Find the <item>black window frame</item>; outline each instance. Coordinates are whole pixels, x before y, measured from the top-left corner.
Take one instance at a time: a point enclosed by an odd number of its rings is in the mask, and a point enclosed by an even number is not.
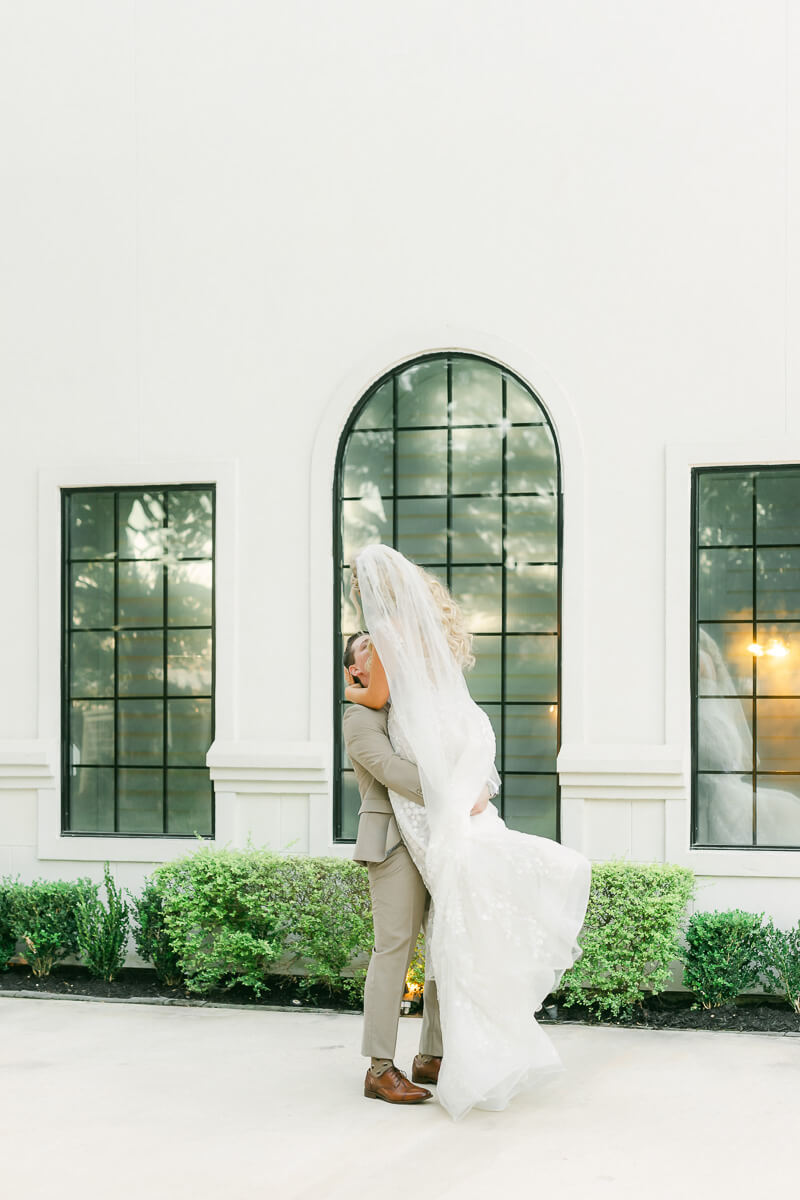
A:
[[[73,562],[94,560],[72,559],[70,552],[70,531],[69,508],[70,499],[74,494],[103,493],[114,495],[114,557],[96,561],[114,561],[114,605],[116,617],[118,590],[118,573],[116,566],[122,561],[160,561],[119,557],[119,496],[124,493],[158,492],[164,495],[164,528],[169,520],[169,494],[175,492],[202,491],[211,493],[211,557],[181,557],[180,562],[211,562],[211,626],[192,625],[185,628],[211,630],[211,675],[210,694],[196,697],[211,700],[211,744],[214,740],[216,727],[216,663],[217,499],[215,482],[198,483],[194,482],[123,485],[70,486],[60,488],[61,524],[61,643],[60,684],[61,702],[60,745],[61,775],[60,836],[83,838],[170,839],[196,840],[197,834],[168,832],[167,770],[198,770],[202,768],[167,763],[167,632],[184,627],[168,625],[167,563],[161,559],[164,625],[132,628],[163,629],[164,680],[163,689],[162,789],[162,832],[70,829],[70,708],[73,698],[70,692],[70,640],[72,632],[70,601],[70,570]],[[114,705],[115,747],[117,739],[119,689],[118,674],[119,641],[115,635],[114,662],[114,692],[112,697]],[[212,840],[216,837],[216,802],[214,786],[209,775],[211,830],[198,836]],[[115,826],[119,825],[119,802],[117,776],[119,765],[115,748],[114,777],[114,802]]]
[[[690,636],[691,758],[690,847],[692,851],[721,850],[735,852],[746,851],[773,853],[777,851],[795,853],[800,851],[800,845],[764,843],[757,844],[757,779],[759,775],[777,776],[800,773],[781,771],[758,771],[756,759],[758,710],[757,673],[757,657],[753,655],[752,726],[753,748],[751,775],[752,779],[752,842],[745,844],[699,841],[698,778],[704,772],[698,769],[698,703],[699,699],[698,676],[699,657],[698,644],[700,624],[739,624],[751,626],[753,642],[757,642],[758,613],[756,580],[757,562],[756,552],[760,548],[786,548],[793,543],[765,543],[757,541],[757,479],[759,475],[797,470],[800,478],[800,463],[768,463],[764,464],[729,464],[691,468],[690,495],[691,526],[690,533]],[[738,546],[725,544],[725,549],[752,548],[753,560],[752,618],[707,618],[699,619],[698,589],[699,553],[709,547],[699,545],[699,508],[701,476],[717,474],[729,475],[737,474],[753,476],[751,544]],[[772,624],[797,623],[800,619],[799,613],[796,618],[762,618]],[[747,775],[748,771],[731,770],[730,775]]]
[[[458,351],[440,351],[417,356],[398,364],[381,375],[362,396],[351,411],[340,437],[335,463],[332,503],[332,543],[334,550],[332,629],[334,653],[333,721],[333,800],[332,831],[334,844],[354,844],[355,838],[342,836],[343,812],[343,775],[341,718],[345,702],[342,657],[341,606],[341,582],[343,566],[342,521],[344,459],[350,436],[363,411],[376,394],[388,381],[393,380],[393,500],[416,497],[398,497],[395,488],[397,476],[397,431],[404,428],[397,424],[398,391],[397,380],[406,371],[421,364],[443,360],[447,363],[447,457],[448,461],[447,528],[452,527],[452,433],[454,429],[487,428],[487,423],[455,426],[452,420],[452,388],[453,362],[468,360],[495,368],[502,377],[502,419],[506,420],[507,382],[512,381],[526,392],[541,412],[542,420],[529,423],[528,427],[545,425],[549,430],[555,452],[556,492],[508,493],[507,486],[506,427],[503,431],[502,472],[502,628],[500,633],[475,636],[500,636],[501,694],[498,702],[504,736],[507,707],[549,702],[515,701],[506,699],[506,668],[505,639],[523,636],[556,637],[556,759],[561,746],[562,718],[562,590],[563,560],[563,498],[561,452],[555,429],[543,402],[528,382],[504,364],[480,354]],[[507,500],[511,498],[543,494],[556,495],[556,632],[517,633],[507,630],[507,577],[505,546],[507,531]],[[542,775],[555,776],[555,840],[561,841],[561,787],[558,771],[545,772],[504,771],[506,739],[503,735],[501,758],[497,765],[502,784],[499,801],[502,816],[505,779],[514,776]],[[447,581],[450,586],[453,563],[451,541],[447,538]],[[397,505],[393,502],[393,544],[397,544]],[[435,427],[414,425],[407,427],[416,432]],[[513,428],[525,428],[525,423],[515,422]],[[457,562],[457,566],[486,565]]]

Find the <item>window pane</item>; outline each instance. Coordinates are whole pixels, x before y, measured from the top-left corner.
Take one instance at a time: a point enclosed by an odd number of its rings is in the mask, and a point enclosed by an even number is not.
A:
[[[555,772],[557,752],[557,705],[516,706],[507,707],[506,718],[506,748],[505,771]]]
[[[345,770],[342,774],[341,833],[341,837],[348,840],[355,840],[358,826],[358,812],[360,805],[360,795],[354,772]]]
[[[757,703],[757,739],[758,769],[765,771],[777,770],[796,771],[800,768],[800,699],[760,699]]]
[[[757,610],[759,618],[796,618],[800,612],[800,547],[758,551],[756,556],[757,566]]]
[[[364,407],[354,426],[354,430],[371,429],[391,429],[393,422],[393,384],[391,378],[380,387]]]
[[[375,490],[384,495],[392,495],[393,448],[393,435],[391,429],[380,432],[352,432],[348,442],[344,462],[343,495],[349,498],[358,498],[366,494],[373,494]]]
[[[212,639],[210,630],[190,630],[170,630],[167,635],[167,692],[172,695],[184,695],[211,694],[211,673]]]
[[[759,544],[796,544],[800,542],[800,473],[795,470],[790,473],[766,472],[759,474],[755,483],[757,499],[757,537]]]
[[[800,695],[800,623],[758,624],[758,644],[765,652],[756,658],[758,695]]]
[[[114,623],[114,562],[106,563],[89,563],[73,564],[70,568],[72,625],[76,627],[111,627]]]
[[[476,636],[473,641],[472,650],[476,660],[475,666],[465,676],[469,690],[474,700],[479,703],[483,701],[499,701],[501,697],[501,648],[502,638],[498,636]]]
[[[168,621],[170,625],[210,625],[212,617],[212,581],[213,563],[209,562],[194,562],[168,567]]]
[[[208,769],[201,770],[167,770],[167,833],[174,835],[192,835],[209,836],[212,831],[212,788]]]
[[[70,514],[69,527],[69,550],[71,558],[108,558],[114,556],[114,493],[98,492],[76,493],[71,494],[69,505]]]
[[[699,844],[727,846],[752,845],[753,825],[753,799],[752,776],[744,775],[698,774],[697,779],[697,835]]]
[[[159,559],[163,556],[165,544],[163,493],[146,491],[138,492],[122,491],[119,495],[118,507],[119,515],[119,553],[122,558]]]
[[[170,491],[168,497],[168,521],[167,532],[168,546],[172,556],[179,558],[210,558],[212,554],[212,495],[210,491],[192,489]]]
[[[557,538],[557,496],[548,496],[509,496],[507,502],[507,527],[506,550],[509,557],[519,562],[558,561]]]
[[[85,768],[79,767],[72,770],[70,776],[70,794],[71,830],[78,832],[114,832],[114,768]]]
[[[142,833],[161,834],[163,830],[163,802],[162,798],[163,776],[162,771],[148,768],[120,768],[117,773],[119,821],[119,833]]]
[[[193,699],[170,699],[167,703],[167,762],[173,766],[204,766],[206,755],[211,744],[211,733],[212,719],[210,699]]]
[[[753,667],[753,656],[749,648],[752,643],[752,625],[744,623],[698,625],[698,690],[700,695],[752,695]]]
[[[71,694],[77,696],[114,696],[114,633],[88,631],[73,633],[70,640],[70,658]]]
[[[557,828],[556,802],[557,792],[557,779],[555,775],[528,775],[516,776],[507,774],[504,779],[502,793],[504,800],[504,819],[510,828],[538,836],[555,839]]]
[[[502,498],[471,497],[467,498],[453,498],[452,503],[452,562],[501,562],[502,548]]]
[[[553,565],[528,565],[522,564],[507,572],[507,629],[512,632],[547,631],[557,632],[557,567]]]
[[[507,434],[507,483],[509,492],[555,492],[557,488],[557,466],[554,444],[549,429],[545,426],[526,428],[510,428]]]
[[[498,425],[502,418],[502,373],[496,366],[475,360],[461,359],[453,362],[453,425],[476,424],[491,424]]]
[[[506,416],[511,423],[527,423],[544,421],[545,415],[540,405],[525,389],[512,378],[507,378],[507,387]]]
[[[511,700],[544,701],[557,704],[557,637],[548,635],[523,635],[506,638],[506,699]]]
[[[447,363],[440,360],[417,364],[398,375],[398,426],[445,426],[447,422]]]
[[[756,779],[757,819],[757,845],[766,845],[800,847],[800,775],[783,775],[777,778],[758,775]]]
[[[70,723],[71,763],[75,765],[82,764],[114,764],[114,701],[81,701],[72,701],[70,708],[71,716]]]
[[[364,546],[377,543],[392,544],[392,518],[393,502],[381,497],[375,488],[371,493],[360,500],[345,500],[342,505],[343,515],[342,522],[343,552],[344,562],[350,565]]]
[[[700,620],[742,618],[752,618],[752,549],[708,549],[700,552],[698,556],[697,594],[698,616]]]
[[[752,545],[753,508],[752,503],[753,486],[751,475],[708,473],[699,476],[698,487],[698,533],[700,546]]]
[[[120,696],[133,696],[162,695],[164,682],[163,671],[163,632],[159,630],[149,631],[121,631],[118,636],[119,640],[118,667],[118,690]]]
[[[483,492],[500,495],[502,488],[502,438],[496,429],[453,429],[452,434],[452,485],[454,494]]]
[[[397,549],[418,563],[428,563],[445,562],[447,555],[447,513],[446,498],[417,498],[397,501]],[[387,540],[391,544],[391,531]]]
[[[452,571],[452,594],[463,611],[471,632],[476,633],[500,632],[502,625],[502,571],[500,567],[485,566],[476,568],[454,567]]]
[[[141,626],[157,626],[163,624],[163,569],[160,563],[143,561],[137,562],[123,562],[119,564],[118,600],[119,606],[119,624],[124,627]]]
[[[402,495],[442,495],[447,493],[447,430],[400,431],[397,436],[397,492]]]
[[[127,765],[149,765],[163,762],[163,700],[144,700],[119,700],[118,705],[118,762]]]
[[[698,716],[698,769],[713,771],[739,771],[752,769],[752,701],[748,700],[708,698],[699,698],[697,710]]]

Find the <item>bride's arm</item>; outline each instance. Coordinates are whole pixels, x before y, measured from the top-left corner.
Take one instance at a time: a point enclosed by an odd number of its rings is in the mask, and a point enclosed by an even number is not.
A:
[[[385,672],[377,651],[373,648],[370,667],[370,682],[366,688],[351,684],[345,688],[345,698],[351,702],[361,704],[374,709],[383,708],[389,698],[389,687]]]

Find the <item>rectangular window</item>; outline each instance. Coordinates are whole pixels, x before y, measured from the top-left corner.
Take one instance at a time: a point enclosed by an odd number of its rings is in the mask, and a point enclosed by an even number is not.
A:
[[[692,590],[692,777],[693,845],[701,847],[800,849],[800,465],[749,468],[695,468],[692,473],[693,555]]]
[[[215,617],[214,585],[215,489],[214,484],[176,486],[62,489],[62,830],[63,834],[146,836],[214,836],[213,788],[204,759],[214,737]]]

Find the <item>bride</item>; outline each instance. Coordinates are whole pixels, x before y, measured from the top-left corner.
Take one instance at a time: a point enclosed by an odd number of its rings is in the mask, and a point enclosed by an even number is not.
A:
[[[425,807],[389,791],[399,830],[432,898],[426,937],[426,974],[437,982],[444,1049],[438,1083],[438,1100],[455,1120],[472,1108],[503,1109],[512,1097],[546,1072],[562,1069],[557,1052],[533,1014],[581,952],[577,940],[588,902],[592,867],[583,855],[551,840],[509,829],[488,797],[499,789],[492,724],[469,695],[462,669],[474,662],[463,617],[444,585],[390,547],[373,544],[357,555],[353,576],[374,651],[368,688],[347,687],[346,699],[380,709],[391,696],[388,732],[396,751],[418,765]]]

